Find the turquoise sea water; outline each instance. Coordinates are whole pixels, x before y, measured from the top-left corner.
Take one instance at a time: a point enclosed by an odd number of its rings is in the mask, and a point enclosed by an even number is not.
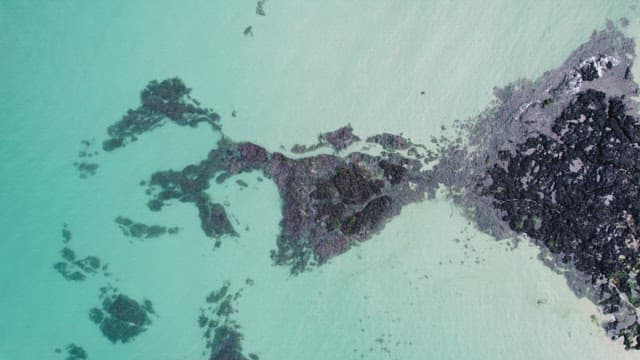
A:
[[[0,359],[63,359],[53,349],[75,343],[85,347],[91,359],[203,359],[204,341],[196,320],[206,295],[228,280],[234,289],[244,288],[235,318],[242,326],[245,350],[266,359],[615,359],[640,357],[608,339],[590,316],[598,311],[588,300],[576,298],[560,277],[536,260],[537,250],[523,241],[517,249],[479,232],[444,198],[409,206],[378,235],[313,272],[290,278],[287,268],[273,266],[269,257],[278,229],[280,202],[275,184],[257,181],[258,174],[240,175],[250,186],[242,191],[231,181],[210,190],[228,203],[228,212],[237,220],[240,237],[223,239],[222,248],[213,251],[213,241],[203,235],[194,206],[180,203],[155,214],[147,210],[144,189],[137,184],[156,170],[178,168],[204,158],[219,136],[203,126],[193,129],[164,126],[121,151],[97,156],[98,175],[81,180],[73,166],[83,139],[103,140],[105,128],[138,102],[138,93],[149,80],[178,76],[194,89],[194,96],[220,113],[225,132],[234,139],[255,141],[273,151],[299,143],[312,143],[318,134],[351,122],[357,133],[400,132],[420,143],[440,134],[440,127],[478,113],[492,100],[492,89],[521,77],[535,77],[558,64],[606,20],[627,16],[632,23],[625,31],[633,37],[640,33],[634,1],[529,2],[509,1],[343,1],[303,2],[268,0],[265,17],[255,15],[255,1],[132,2],[0,1],[0,66],[3,82],[0,92],[3,126],[0,136],[0,224],[4,235],[0,243]],[[89,319],[87,310],[99,304],[99,288],[109,282],[135,299],[150,298],[157,313],[150,328],[129,344],[112,345]],[[67,282],[52,267],[63,245],[60,232],[65,221],[74,235],[70,245],[80,255],[96,255],[109,264],[110,277],[94,276],[83,282]],[[181,227],[181,233],[141,242],[124,237],[112,219],[120,215],[146,223]],[[254,37],[244,37],[241,31],[252,24]]]

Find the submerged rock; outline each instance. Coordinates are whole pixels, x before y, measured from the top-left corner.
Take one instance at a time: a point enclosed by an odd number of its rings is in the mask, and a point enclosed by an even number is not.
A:
[[[85,360],[89,359],[89,358],[88,354],[85,349],[80,346],[73,343],[71,344],[70,344],[65,347],[66,353],[66,355],[65,360]],[[56,349],[56,353],[62,353],[62,349]]]
[[[204,336],[209,354],[207,359],[214,360],[225,360],[229,359],[240,360],[258,359],[258,356],[254,354],[244,355],[242,343],[243,339],[239,324],[233,319],[233,315],[238,311],[235,308],[235,304],[242,294],[242,289],[237,290],[234,294],[229,292],[230,284],[227,280],[220,289],[212,291],[206,300],[206,305],[200,309],[200,314],[198,318],[198,325],[204,329]]]
[[[264,9],[264,6],[266,2],[266,0],[257,0],[256,5],[256,14],[262,16],[266,16],[266,13]]]
[[[79,177],[82,179],[95,175],[99,167],[99,163],[94,163],[83,161],[81,162],[74,162],[73,164],[79,174]]]
[[[102,264],[101,260],[96,256],[91,255],[80,258],[76,255],[75,251],[70,247],[68,245],[72,237],[71,232],[65,223],[62,232],[63,242],[65,245],[60,251],[60,256],[61,260],[53,264],[53,268],[68,281],[83,281],[89,276],[94,275],[102,271],[106,275],[106,264]]]
[[[320,142],[329,144],[335,151],[339,151],[343,150],[354,143],[360,141],[359,137],[353,133],[353,129],[349,124],[336,130],[322,134],[319,138]]]
[[[89,139],[81,141],[83,149],[78,152],[78,161],[74,162],[73,165],[76,169],[80,178],[85,179],[96,174],[99,164],[88,160],[89,158],[93,158],[99,155],[99,152],[94,149],[95,139]]]
[[[299,154],[310,152],[325,147],[329,147],[338,152],[343,150],[361,140],[358,136],[354,134],[353,129],[349,124],[333,131],[327,132],[319,135],[317,144],[311,145],[301,145],[297,144],[292,147],[291,152]]]
[[[103,150],[108,152],[126,146],[129,142],[136,141],[138,136],[153,129],[163,125],[167,119],[180,126],[189,126],[193,127],[202,122],[209,124],[213,128],[219,131],[219,115],[212,110],[198,106],[198,102],[190,96],[191,89],[187,88],[179,78],[173,78],[158,82],[152,80],[140,94],[141,105],[135,109],[131,109],[116,123],[110,126],[107,131],[110,137],[103,142]]]
[[[413,145],[410,141],[399,135],[392,134],[388,133],[384,133],[376,135],[367,138],[365,142],[371,143],[375,143],[381,145],[384,149],[389,150],[404,150],[409,149],[409,147]]]
[[[125,217],[119,216],[114,220],[125,236],[141,239],[157,238],[158,237],[167,234],[175,234],[179,232],[179,227],[169,227],[158,225],[149,225],[137,222]]]
[[[70,242],[72,238],[72,234],[70,230],[68,228],[68,224],[64,223],[63,226],[63,228],[61,232],[62,233],[63,241],[65,244]]]
[[[108,288],[103,294],[101,308],[92,308],[89,312],[89,316],[92,321],[98,325],[100,330],[107,339],[113,343],[121,342],[126,343],[131,341],[140,334],[144,332],[152,323],[149,315],[154,313],[150,300],[144,300],[142,304],[124,294],[118,293],[114,288]]]

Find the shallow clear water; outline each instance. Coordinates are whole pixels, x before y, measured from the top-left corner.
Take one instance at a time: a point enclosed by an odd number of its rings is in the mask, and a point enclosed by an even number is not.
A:
[[[270,0],[265,6],[267,17],[255,15],[255,1],[131,2],[0,2],[0,66],[4,83],[0,90],[3,127],[0,137],[0,222],[4,236],[0,244],[0,316],[4,330],[0,339],[0,359],[64,358],[53,350],[73,342],[85,347],[91,359],[201,359],[205,343],[196,321],[205,296],[228,279],[234,289],[244,288],[235,318],[242,326],[245,350],[266,359],[613,359],[639,357],[607,339],[600,327],[589,318],[598,311],[588,300],[576,298],[560,277],[536,260],[537,250],[523,241],[517,249],[477,232],[450,203],[442,199],[407,206],[379,235],[312,272],[290,278],[287,267],[273,267],[268,252],[275,247],[281,204],[274,183],[256,181],[258,174],[240,175],[250,186],[242,191],[231,181],[210,190],[229,204],[228,211],[239,223],[240,237],[224,239],[220,250],[201,231],[195,206],[181,203],[155,214],[147,210],[144,189],[138,183],[156,170],[178,168],[204,158],[219,136],[203,126],[193,129],[164,126],[121,151],[98,156],[98,175],[81,180],[73,166],[83,139],[103,140],[105,128],[138,102],[138,93],[149,80],[178,76],[194,89],[194,96],[221,113],[225,132],[234,139],[253,141],[273,150],[299,143],[312,143],[318,134],[351,122],[357,133],[367,135],[383,131],[400,132],[420,143],[440,134],[440,127],[481,111],[492,100],[492,88],[522,77],[536,77],[558,64],[607,19],[630,18],[629,35],[640,35],[637,12],[630,8],[635,2],[580,1],[575,3],[494,1],[489,5],[474,1],[403,2],[363,1],[290,2]],[[152,299],[157,314],[150,329],[128,344],[112,345],[89,319],[87,310],[99,304],[98,289],[109,282],[132,297]],[[66,221],[73,234],[72,247],[81,255],[95,254],[110,264],[111,277],[94,276],[83,282],[67,282],[52,267],[62,247],[61,228]],[[181,227],[181,233],[141,242],[124,237],[112,219],[121,215],[146,223]],[[255,37],[244,37],[241,30],[252,24]],[[256,284],[245,286],[247,276]]]

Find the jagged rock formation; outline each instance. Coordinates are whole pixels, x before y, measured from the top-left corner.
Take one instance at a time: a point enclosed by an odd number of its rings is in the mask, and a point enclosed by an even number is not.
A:
[[[589,297],[614,319],[605,325],[612,338],[623,337],[627,348],[640,348],[640,327],[636,309],[640,302],[637,219],[640,209],[635,203],[640,187],[640,129],[633,95],[638,95],[638,87],[631,77],[630,68],[635,55],[633,41],[608,24],[607,29],[595,33],[558,68],[547,72],[536,81],[522,80],[496,90],[496,100],[483,114],[456,125],[460,137],[435,139],[437,152],[427,152],[426,158],[416,151],[419,146],[398,135],[384,133],[368,137],[367,142],[380,145],[386,150],[377,155],[359,152],[337,155],[358,138],[348,126],[329,133],[314,146],[293,148],[300,154],[329,144],[337,154],[322,154],[295,159],[252,143],[234,141],[224,136],[204,161],[178,170],[161,171],[153,174],[149,183],[150,209],[156,211],[172,200],[195,203],[204,233],[214,238],[237,234],[227,217],[224,207],[210,198],[206,191],[214,177],[219,184],[232,175],[250,171],[259,171],[276,183],[283,201],[281,231],[271,256],[277,264],[290,266],[292,273],[298,273],[346,251],[355,243],[368,239],[407,204],[432,196],[438,186],[444,185],[449,196],[480,229],[501,238],[526,233],[548,252],[547,264],[565,274],[576,293]],[[167,118],[180,125],[194,125],[201,121],[209,122],[216,131],[221,131],[217,114],[194,105],[186,87],[177,78],[149,84],[143,93],[141,107],[131,111],[108,131],[111,138],[102,145],[107,150],[113,150],[160,124]],[[425,165],[435,162],[431,171]]]

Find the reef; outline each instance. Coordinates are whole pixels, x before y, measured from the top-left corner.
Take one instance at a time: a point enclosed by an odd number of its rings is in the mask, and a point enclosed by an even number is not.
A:
[[[177,227],[169,227],[158,225],[147,225],[143,223],[136,222],[126,217],[118,216],[114,221],[125,236],[140,239],[156,238],[163,235],[168,234],[172,235],[178,233],[180,229]]]
[[[66,355],[65,360],[85,360],[89,359],[88,354],[85,349],[78,345],[73,343],[65,346]],[[56,353],[60,354],[62,353],[62,349],[57,348],[55,351]]]
[[[150,315],[155,314],[151,301],[144,299],[141,303],[124,294],[118,292],[117,289],[110,287],[102,287],[100,296],[102,301],[101,308],[95,307],[89,311],[89,317],[94,323],[98,325],[100,330],[107,339],[113,343],[127,343],[131,341],[146,330],[152,323]]]
[[[200,309],[200,314],[198,318],[198,324],[204,331],[203,337],[205,338],[210,360],[258,360],[259,358],[256,354],[252,353],[248,354],[247,356],[243,355],[243,349],[242,344],[243,336],[240,330],[240,326],[233,318],[233,314],[238,313],[235,304],[242,294],[242,288],[233,293],[229,292],[231,284],[227,281],[218,289],[211,292],[206,299],[206,305]]]
[[[199,106],[199,102],[190,96],[191,90],[177,77],[159,82],[155,81],[150,82],[140,95],[141,104],[138,108],[128,110],[121,120],[110,126],[107,131],[110,138],[104,141],[102,145],[104,151],[111,151],[125,146],[129,143],[137,140],[139,135],[150,131],[162,125],[168,120],[180,126],[189,126],[194,127],[203,122],[208,124],[215,129],[219,129],[220,116],[212,110]]]
[[[66,224],[64,224],[62,232],[64,246],[60,251],[60,261],[54,263],[53,268],[68,281],[83,281],[88,277],[86,276],[94,275],[102,271],[105,276],[108,266],[108,264],[102,264],[99,258],[93,255],[87,256],[81,258],[77,256],[74,250],[67,245],[71,239],[71,233]]]

